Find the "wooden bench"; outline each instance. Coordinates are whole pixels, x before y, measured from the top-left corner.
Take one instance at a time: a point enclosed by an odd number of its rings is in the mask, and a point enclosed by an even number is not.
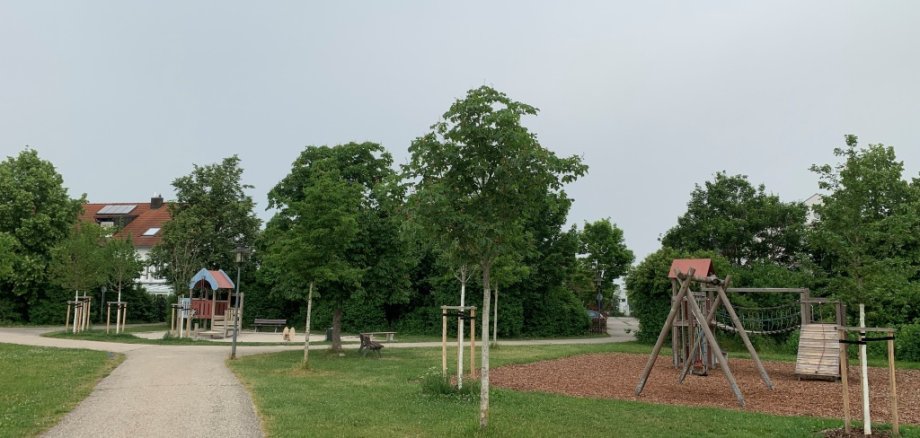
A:
[[[260,319],[258,318],[254,320],[253,327],[257,333],[259,327],[273,327],[276,334],[279,327],[286,327],[287,323],[286,319]]]
[[[397,332],[364,332],[363,335],[368,335],[372,341],[375,335],[381,336],[384,335],[386,336],[386,342],[392,342],[395,340],[395,336]]]
[[[372,340],[370,335],[365,333],[360,333],[359,336],[361,343],[359,350],[365,357],[368,351],[373,351],[377,353],[378,357],[380,357],[380,351],[383,347],[383,345],[379,343]]]

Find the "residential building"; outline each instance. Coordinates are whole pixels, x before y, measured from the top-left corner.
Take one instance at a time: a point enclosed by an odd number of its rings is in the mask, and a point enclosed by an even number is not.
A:
[[[806,221],[807,224],[811,224],[815,222],[818,218],[817,214],[815,213],[814,208],[817,205],[823,205],[823,196],[816,193],[803,201],[804,205],[808,207],[808,211]]]
[[[153,247],[160,243],[164,226],[171,218],[170,212],[161,195],[155,194],[148,203],[89,203],[85,205],[80,219],[87,222],[94,222],[105,228],[112,228],[116,230],[114,236],[118,238],[130,239],[140,259],[145,262],[144,269],[138,283],[152,294],[163,295],[172,293],[172,288],[165,279],[158,276],[155,268],[146,264]]]

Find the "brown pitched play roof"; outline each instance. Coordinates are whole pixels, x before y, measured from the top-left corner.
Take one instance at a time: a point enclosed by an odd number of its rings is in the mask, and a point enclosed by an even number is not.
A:
[[[157,208],[151,208],[151,203],[147,202],[137,203],[93,203],[85,204],[80,219],[84,221],[98,223],[112,221],[121,229],[114,236],[124,238],[130,237],[134,247],[152,247],[161,242],[164,225],[172,219],[167,204],[163,203]],[[119,213],[124,210],[128,210],[128,206],[135,206],[126,213]],[[122,208],[104,208],[108,206],[124,206]],[[120,212],[116,214],[108,214],[112,211]]]
[[[688,273],[690,268],[695,268],[694,279],[702,280],[710,275],[714,274],[711,259],[674,259],[668,273],[668,278],[677,278],[674,271],[676,270],[683,274]]]

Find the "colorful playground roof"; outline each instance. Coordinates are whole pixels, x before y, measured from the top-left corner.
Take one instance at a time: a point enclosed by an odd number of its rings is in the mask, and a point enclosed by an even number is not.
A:
[[[193,289],[199,282],[205,282],[212,290],[223,289],[234,289],[234,284],[227,274],[222,270],[208,270],[203,268],[189,281],[189,289]]]
[[[694,279],[703,280],[707,277],[714,274],[711,259],[674,259],[668,273],[668,278],[674,279],[677,278],[675,271],[685,274],[688,273],[691,267],[695,269]]]

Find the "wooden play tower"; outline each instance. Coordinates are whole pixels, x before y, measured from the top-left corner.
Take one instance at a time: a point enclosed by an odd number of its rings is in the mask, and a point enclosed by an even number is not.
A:
[[[192,312],[192,318],[199,321],[199,327],[207,327],[207,330],[199,331],[198,335],[217,337],[226,337],[232,334],[237,300],[239,300],[239,317],[236,321],[242,321],[243,301],[242,296],[235,296],[235,284],[223,270],[212,270],[202,269],[189,281],[189,289],[190,305]]]

